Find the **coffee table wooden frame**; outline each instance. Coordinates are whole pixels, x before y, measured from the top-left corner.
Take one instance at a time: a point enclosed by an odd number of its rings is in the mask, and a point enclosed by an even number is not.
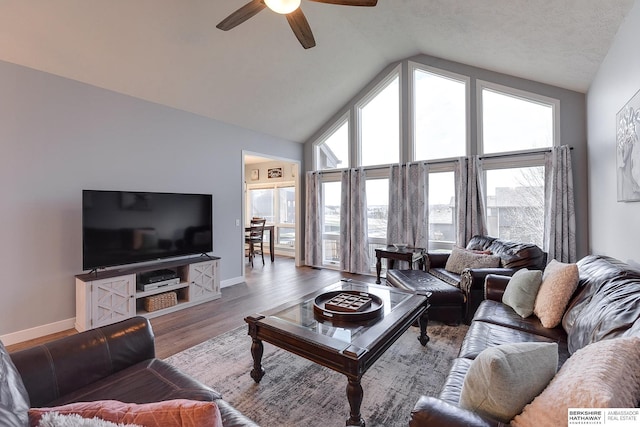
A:
[[[428,295],[418,292],[411,295],[378,320],[370,324],[365,323],[364,330],[350,344],[335,338],[317,333],[272,315],[281,311],[304,303],[325,292],[335,290],[340,284],[335,284],[303,297],[298,301],[285,304],[261,314],[257,314],[244,318],[248,325],[248,333],[252,338],[251,352],[254,364],[250,374],[256,383],[260,382],[265,373],[261,363],[264,349],[263,341],[267,342],[345,375],[348,381],[346,392],[350,408],[350,415],[346,422],[347,426],[365,426],[360,410],[364,393],[361,384],[361,377],[385,351],[417,320],[420,327],[419,341],[424,347],[428,340],[426,333],[428,301]],[[361,284],[370,287],[377,287],[393,293],[397,292],[407,294],[407,292],[399,289],[369,284]]]

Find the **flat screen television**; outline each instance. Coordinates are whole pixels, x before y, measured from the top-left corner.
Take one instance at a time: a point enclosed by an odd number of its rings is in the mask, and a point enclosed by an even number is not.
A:
[[[82,251],[83,271],[197,254],[204,254],[213,251],[212,228],[212,194],[186,194],[172,193],[83,190],[82,197]]]

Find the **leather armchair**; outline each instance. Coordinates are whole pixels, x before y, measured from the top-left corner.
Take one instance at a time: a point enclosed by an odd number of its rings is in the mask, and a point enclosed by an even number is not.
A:
[[[460,275],[447,271],[445,267],[449,257],[449,253],[438,253],[426,252],[425,257],[425,269],[431,274],[450,284],[459,287],[466,296],[465,315],[465,322],[469,323],[485,295],[484,285],[486,277],[490,274],[496,274],[506,276],[511,276],[519,269],[524,268],[544,270],[547,259],[547,254],[534,244],[513,242],[502,240],[487,236],[474,236],[467,245],[466,250],[490,251],[494,255],[501,256],[501,267],[495,268],[467,268]]]

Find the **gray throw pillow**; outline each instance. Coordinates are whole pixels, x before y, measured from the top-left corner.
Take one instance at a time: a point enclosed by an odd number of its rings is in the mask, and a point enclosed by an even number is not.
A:
[[[502,302],[510,307],[519,315],[523,318],[528,317],[532,315],[535,302],[538,291],[542,282],[542,271],[536,270],[521,269],[515,272],[508,284],[502,298]]]
[[[4,427],[26,427],[30,424],[28,418],[29,402],[28,395],[21,378],[2,342],[0,342],[0,425]]]
[[[522,412],[523,408],[542,392],[555,375],[558,362],[558,348],[556,343],[536,343],[532,342],[500,345],[483,350],[473,361],[465,377],[460,398],[460,406],[464,408],[508,424],[511,419]]]
[[[495,268],[500,266],[500,257],[461,248],[454,246],[452,252],[447,259],[445,267],[445,270],[454,273],[461,274],[464,269],[469,268]]]

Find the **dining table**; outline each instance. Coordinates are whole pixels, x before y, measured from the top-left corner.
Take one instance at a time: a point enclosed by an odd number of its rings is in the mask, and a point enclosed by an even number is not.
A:
[[[271,262],[274,262],[275,258],[274,239],[274,225],[265,225],[264,228],[265,232],[269,232],[269,249]],[[251,228],[251,227],[247,226],[246,228],[245,226],[245,232],[249,232]]]

